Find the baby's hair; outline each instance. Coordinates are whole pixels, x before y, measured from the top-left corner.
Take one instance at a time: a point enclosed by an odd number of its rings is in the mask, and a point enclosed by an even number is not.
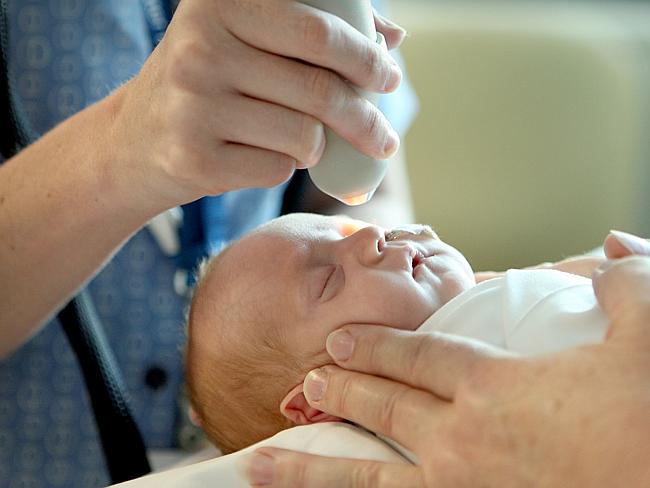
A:
[[[224,454],[236,451],[270,436],[293,425],[280,414],[279,405],[286,392],[287,384],[300,368],[285,350],[283,340],[275,326],[257,327],[255,340],[240,340],[246,337],[239,333],[244,325],[245,316],[240,313],[242,307],[247,307],[247,296],[234,296],[228,289],[228,277],[219,273],[220,264],[228,253],[227,248],[218,255],[200,265],[188,317],[188,335],[186,359],[187,384],[191,403],[201,420],[203,428],[210,439]],[[206,327],[213,328],[215,340],[205,340]]]

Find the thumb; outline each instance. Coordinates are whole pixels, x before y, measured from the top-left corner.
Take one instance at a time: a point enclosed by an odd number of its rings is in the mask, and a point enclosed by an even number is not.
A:
[[[594,272],[593,279],[594,291],[600,305],[610,320],[610,327],[607,338],[619,338],[624,337],[642,340],[645,348],[650,342],[650,258],[646,257],[635,256],[605,263]]]
[[[650,242],[647,240],[632,234],[615,230],[611,230],[604,242],[604,250],[608,259],[616,259],[632,255],[637,255],[650,256]]]
[[[406,33],[405,29],[383,16],[373,9],[376,30],[384,35],[389,50],[394,49],[400,46],[406,37]]]

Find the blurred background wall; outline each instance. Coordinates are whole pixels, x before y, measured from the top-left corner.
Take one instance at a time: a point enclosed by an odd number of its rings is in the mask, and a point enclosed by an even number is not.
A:
[[[420,115],[405,141],[418,220],[432,224],[442,237],[466,253],[475,269],[502,269],[555,260],[599,246],[610,227],[650,236],[650,2],[577,2],[541,1],[529,2],[392,0],[392,17],[410,32],[402,51],[421,104]]]

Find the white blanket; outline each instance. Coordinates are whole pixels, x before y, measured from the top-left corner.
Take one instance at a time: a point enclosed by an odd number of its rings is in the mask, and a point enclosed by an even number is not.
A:
[[[583,344],[602,342],[607,330],[606,318],[596,301],[590,280],[561,272],[546,270],[527,271],[511,270],[505,276],[482,283],[455,298],[433,315],[420,327],[419,331],[441,331],[478,339],[502,348],[526,355],[541,354],[560,350]],[[248,487],[238,468],[241,458],[247,453],[262,446],[281,447],[320,455],[394,462],[409,462],[384,441],[358,427],[339,423],[324,423],[290,429],[245,450],[191,466],[152,475],[119,485],[131,488],[180,488],[209,486]],[[396,447],[407,457],[413,459],[409,453]]]

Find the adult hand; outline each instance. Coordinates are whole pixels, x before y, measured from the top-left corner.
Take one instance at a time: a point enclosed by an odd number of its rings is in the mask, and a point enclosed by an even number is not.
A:
[[[117,160],[129,168],[119,176],[141,184],[146,197],[158,196],[161,205],[167,207],[206,195],[214,195],[245,187],[270,187],[287,180],[295,169],[312,166],[318,162],[325,145],[324,123],[367,155],[385,160],[398,150],[399,138],[379,110],[357,94],[345,80],[370,91],[390,92],[400,84],[401,72],[394,60],[379,46],[337,17],[295,1],[282,0],[187,0],[181,2],[167,33],[138,76],[120,90],[121,97],[115,104],[115,140],[119,141]],[[403,30],[377,15],[376,24],[393,46],[403,39]]]
[[[650,242],[647,240],[632,234],[620,231],[612,230],[606,238],[604,242],[604,252],[608,259],[617,259],[633,255],[650,256]]]
[[[337,460],[275,449],[262,448],[251,460],[250,478],[254,486],[330,487],[465,487],[650,486],[650,468],[647,462],[647,447],[650,437],[650,377],[650,258],[634,257],[608,263],[609,268],[594,274],[594,286],[599,302],[611,321],[606,342],[535,358],[517,358],[468,340],[442,334],[420,334],[373,326],[349,326],[330,335],[327,348],[339,366],[327,366],[309,374],[305,384],[305,394],[312,407],[348,419],[396,440],[419,456],[420,466],[402,466],[350,460]]]

